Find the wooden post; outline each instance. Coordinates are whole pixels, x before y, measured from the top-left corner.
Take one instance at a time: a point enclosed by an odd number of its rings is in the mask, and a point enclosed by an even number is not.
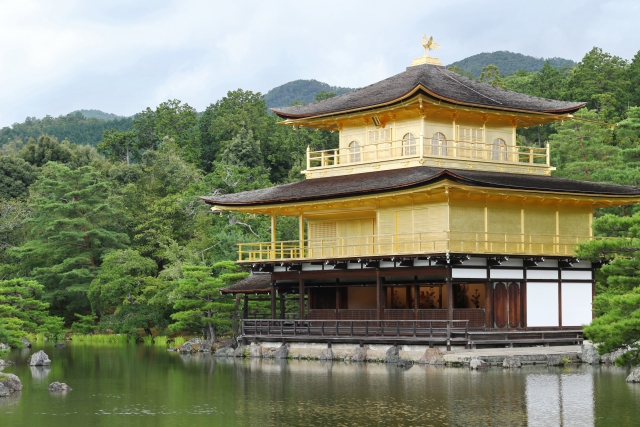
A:
[[[286,296],[282,293],[279,294],[280,298],[280,319],[285,319],[285,303],[284,296]]]
[[[451,267],[447,267],[446,287],[447,291],[447,320],[453,320],[453,310],[454,300],[453,295],[452,276],[452,272]]]
[[[418,320],[419,300],[420,300],[419,289],[419,285],[414,283],[413,287],[414,305],[413,303],[414,315],[414,320]],[[416,279],[417,281],[417,276]]]
[[[383,318],[383,306],[382,283],[382,278],[380,277],[380,273],[378,269],[376,272],[376,279],[377,301],[377,320],[382,320]]]
[[[299,247],[300,253],[299,258],[301,259],[305,258],[304,245],[305,247],[304,240],[305,231],[304,222],[304,217],[302,213],[301,213],[299,217],[299,243],[300,249]]]
[[[271,284],[271,290],[270,294],[271,302],[271,319],[276,319],[276,283],[274,280]]]
[[[299,318],[300,320],[304,320],[305,316],[305,294],[304,281],[303,279],[299,279]]]
[[[339,319],[339,314],[340,306],[341,302],[342,292],[341,288],[337,287],[336,288],[336,319]]]
[[[307,146],[306,153],[307,154],[306,158],[306,162],[307,170],[309,170],[311,166],[310,163],[310,146]]]

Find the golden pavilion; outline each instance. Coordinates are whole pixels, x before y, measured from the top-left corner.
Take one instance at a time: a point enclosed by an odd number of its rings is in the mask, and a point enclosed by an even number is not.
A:
[[[248,339],[341,342],[406,342],[439,343],[514,342],[545,343],[566,340],[579,343],[581,327],[591,321],[595,264],[575,258],[576,244],[593,238],[591,225],[594,209],[640,202],[640,188],[551,177],[549,147],[527,147],[516,144],[516,129],[566,120],[586,104],[539,98],[505,90],[461,76],[428,55],[431,45],[404,72],[350,93],[308,104],[273,109],[285,126],[321,129],[340,133],[338,149],[307,152],[304,181],[259,190],[201,198],[216,209],[271,216],[271,241],[238,245],[239,263],[252,267],[252,276],[223,291],[246,295],[242,337]],[[247,319],[247,295],[270,294],[271,319]],[[276,217],[298,217],[300,240],[279,242],[276,238]],[[285,298],[299,300],[299,313],[285,316]]]

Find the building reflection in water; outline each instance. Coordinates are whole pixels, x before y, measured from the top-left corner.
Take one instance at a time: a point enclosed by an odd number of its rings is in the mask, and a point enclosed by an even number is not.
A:
[[[584,374],[531,374],[526,376],[526,401],[528,425],[533,427],[540,426],[594,426],[594,391],[593,376]]]

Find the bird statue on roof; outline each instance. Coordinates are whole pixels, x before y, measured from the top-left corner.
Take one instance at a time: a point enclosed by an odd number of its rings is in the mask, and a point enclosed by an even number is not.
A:
[[[432,35],[427,41],[427,38],[426,33],[423,37],[423,39],[422,44],[425,50],[425,56],[428,56],[428,52],[431,50],[435,50],[441,47],[440,46],[440,45],[435,42],[434,41]]]

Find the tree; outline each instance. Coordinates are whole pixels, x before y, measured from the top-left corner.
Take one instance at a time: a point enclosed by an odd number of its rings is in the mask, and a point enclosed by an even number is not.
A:
[[[91,283],[88,295],[94,310],[99,313],[105,310],[114,309],[123,304],[129,304],[133,305],[146,301],[149,286],[158,272],[157,264],[153,260],[141,256],[137,251],[130,249],[124,249],[112,252],[106,255],[103,260],[99,274]]]
[[[228,164],[243,167],[262,167],[264,159],[263,158],[260,143],[261,142],[254,139],[252,131],[242,127],[237,134],[229,143],[221,155],[221,161]]]
[[[619,57],[603,52],[601,48],[594,47],[572,70],[568,86],[571,100],[587,102],[587,108],[602,112],[601,119],[608,121],[617,121],[622,115],[627,106],[629,85],[627,70],[628,65],[627,61]]]
[[[626,78],[630,85],[629,100],[630,104],[637,107],[640,107],[640,51],[638,51],[631,61],[627,70],[627,74]]]
[[[0,280],[0,333],[7,335],[12,342],[11,346],[22,346],[17,340],[26,332],[34,333],[38,332],[56,336],[60,333],[61,318],[52,318],[47,311],[49,305],[40,300],[44,287],[36,281],[23,279]]]
[[[125,161],[128,166],[132,160],[139,160],[140,153],[139,144],[140,146],[135,130],[123,132],[112,129],[104,131],[102,140],[97,147],[99,152],[105,155],[110,161]]]
[[[65,164],[71,161],[72,155],[71,151],[68,145],[61,145],[56,138],[47,135],[43,135],[38,137],[37,143],[32,139],[29,140],[27,145],[20,151],[20,155],[24,160],[32,165],[40,167],[51,161]]]
[[[109,204],[109,184],[90,165],[73,170],[52,161],[44,168],[43,173],[32,187],[33,205],[33,215],[27,221],[29,228],[28,239],[21,247],[11,250],[20,260],[23,274],[34,277],[45,286],[44,297],[55,313],[71,313],[88,311],[86,293],[95,276],[104,255],[111,250],[123,248],[130,239],[122,232],[123,212]]]
[[[504,81],[500,75],[500,72],[497,66],[493,65],[488,65],[483,68],[480,77],[480,81],[491,85],[497,87],[505,89]]]
[[[178,311],[170,316],[176,322],[169,326],[172,330],[201,331],[212,341],[216,341],[219,332],[231,325],[231,318],[235,303],[234,299],[227,295],[220,295],[219,290],[224,287],[247,276],[247,273],[239,272],[239,267],[230,261],[217,263],[212,267],[184,266],[184,278],[178,282],[173,294],[175,300],[174,309]]]
[[[198,119],[196,110],[187,104],[175,99],[161,103],[154,111],[149,108],[138,114],[134,121],[134,128],[137,138],[137,149],[141,150],[148,149],[157,149],[165,138],[172,139],[182,152],[186,161],[197,164],[200,156]]]
[[[36,180],[36,169],[20,157],[8,156],[2,156],[0,159],[0,199],[5,200],[13,198],[24,198],[28,196],[29,192],[29,186]]]

